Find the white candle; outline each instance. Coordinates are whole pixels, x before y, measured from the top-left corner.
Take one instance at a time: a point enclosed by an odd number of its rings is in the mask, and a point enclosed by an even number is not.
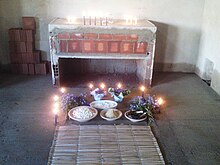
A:
[[[142,97],[144,97],[145,87],[146,86],[141,86],[140,89],[142,92]]]
[[[85,26],[86,24],[86,17],[85,19],[86,15],[86,13],[87,12],[83,11],[83,22]]]
[[[54,101],[57,102],[59,98],[56,94],[53,98]]]
[[[134,17],[134,25],[137,25],[137,19],[138,18]]]

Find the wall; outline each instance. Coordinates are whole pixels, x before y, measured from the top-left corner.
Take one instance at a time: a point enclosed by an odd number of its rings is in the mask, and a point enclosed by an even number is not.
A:
[[[196,73],[202,78],[207,80],[211,80],[211,86],[216,92],[220,94],[220,34],[220,17],[219,13],[220,5],[220,1],[218,0],[206,0],[205,3],[203,20],[202,29],[201,42],[197,64],[197,68]]]
[[[83,10],[96,10],[107,11],[112,14],[112,17],[122,16],[125,14],[131,14],[136,16],[139,18],[143,18],[151,20],[158,26],[156,54],[156,62],[155,69],[169,71],[178,71],[193,72],[194,70],[198,52],[200,40],[200,30],[203,10],[204,0],[124,0],[95,0],[95,4],[93,0],[0,0],[0,33],[1,37],[0,52],[0,59],[3,64],[9,64],[8,49],[8,42],[7,29],[13,27],[21,26],[21,16],[32,16],[36,17],[37,25],[36,47],[44,52],[44,59],[49,59],[48,32],[47,24],[55,17],[66,17],[69,15],[73,15],[81,17]]]

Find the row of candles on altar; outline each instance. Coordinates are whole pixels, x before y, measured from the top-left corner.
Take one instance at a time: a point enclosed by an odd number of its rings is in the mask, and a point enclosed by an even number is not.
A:
[[[55,125],[57,125],[58,116],[60,105],[59,106],[60,102],[59,104],[60,97],[58,95],[54,95],[53,99],[54,101],[53,111],[55,115]],[[141,87],[140,85],[140,90],[142,94],[142,98],[143,97],[145,96],[146,88],[143,84]],[[161,106],[163,103],[164,105],[164,100],[160,97],[157,99],[157,103]],[[65,94],[66,92],[66,88],[62,87],[59,90],[61,94]],[[88,86],[90,90],[90,92],[95,88],[93,84],[91,82]],[[100,83],[100,89],[105,90],[106,86],[104,83]],[[118,83],[117,86],[118,89],[122,89],[123,85],[120,83]]]
[[[110,14],[108,13],[103,14],[102,12],[87,12],[83,11],[83,25],[98,25],[103,26],[103,25],[107,26],[109,21]],[[135,17],[131,15],[124,15],[125,23],[127,25],[137,25],[137,17]],[[76,23],[77,18],[73,16],[68,16],[67,18],[67,22],[70,23]]]

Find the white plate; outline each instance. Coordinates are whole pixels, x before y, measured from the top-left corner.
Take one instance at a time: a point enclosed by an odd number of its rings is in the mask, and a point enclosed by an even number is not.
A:
[[[98,101],[94,101],[90,103],[90,106],[94,108],[101,109],[112,109],[116,108],[118,104],[117,103],[117,102],[110,100],[100,100]]]
[[[115,118],[109,118],[105,116],[106,113],[109,109],[105,110],[102,110],[100,113],[101,118],[102,118],[108,121],[113,121],[118,119],[122,116],[122,112],[120,110],[114,109],[113,110],[119,115]]]
[[[146,120],[147,117],[140,119],[133,119],[128,117],[127,114],[129,111],[126,111],[124,115],[127,119],[133,122],[138,122]]]
[[[90,120],[96,117],[98,113],[98,111],[94,108],[87,106],[80,106],[76,107],[72,109],[68,112],[68,116],[72,119],[80,122],[85,122]],[[83,112],[83,108],[84,110],[88,109],[91,113],[92,111],[92,116],[88,118],[77,118],[75,115],[74,117],[74,113],[73,115],[74,111],[78,110],[82,110]]]

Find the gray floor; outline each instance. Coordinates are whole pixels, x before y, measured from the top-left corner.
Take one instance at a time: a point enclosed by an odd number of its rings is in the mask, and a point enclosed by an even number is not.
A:
[[[154,79],[154,85],[150,92],[166,97],[166,103],[161,114],[157,115],[157,125],[153,126],[154,132],[157,137],[163,153],[168,164],[196,164],[200,165],[205,164],[220,164],[220,144],[219,140],[220,132],[220,97],[200,79],[195,74],[171,73],[157,73]],[[52,95],[57,92],[57,88],[53,88],[51,84],[51,76],[23,76],[7,75],[5,74],[0,76],[0,164],[3,165],[43,165],[47,163],[47,159],[53,137],[54,130],[52,108]],[[81,87],[74,90],[81,91]]]

